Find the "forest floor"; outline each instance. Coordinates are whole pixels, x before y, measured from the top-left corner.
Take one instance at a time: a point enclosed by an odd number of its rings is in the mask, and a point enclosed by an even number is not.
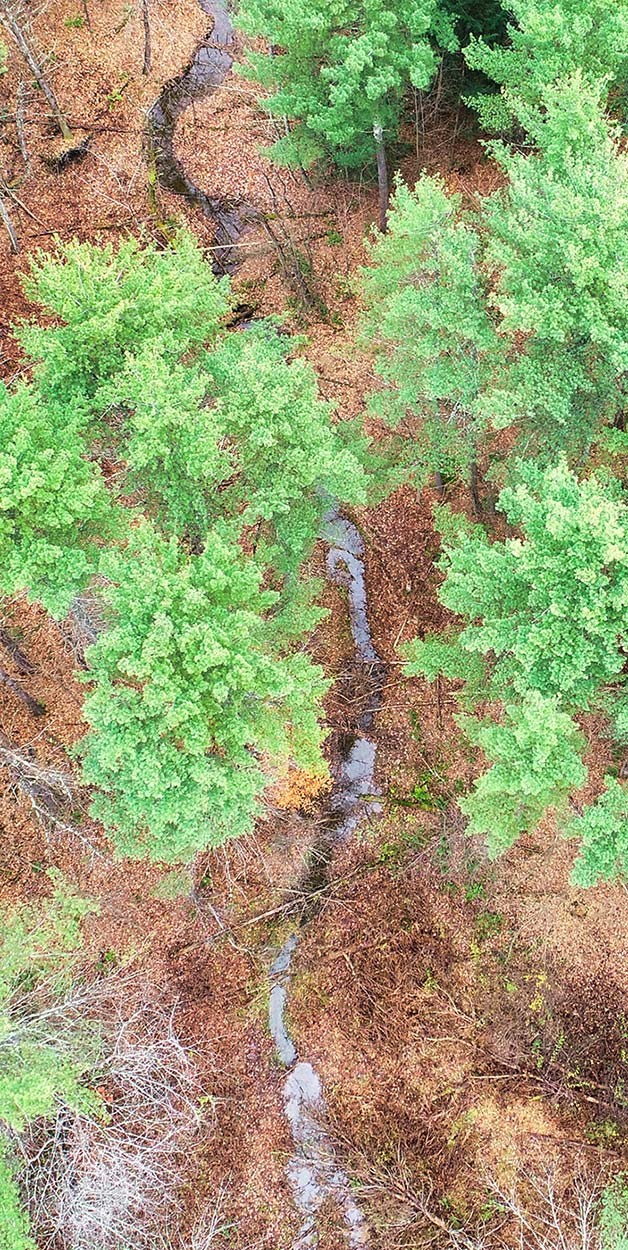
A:
[[[406,489],[356,517],[365,539],[370,621],[375,645],[388,667],[383,706],[377,717],[378,778],[385,811],[334,857],[325,903],[302,937],[290,1007],[292,1032],[324,1079],[330,1123],[373,1229],[372,1250],[452,1244],[442,1226],[468,1228],[500,1211],[489,1178],[508,1189],[554,1167],[559,1194],[578,1170],[591,1177],[627,1166],[628,1100],[624,1092],[628,1018],[628,910],[622,886],[578,891],[567,883],[574,850],[548,820],[494,865],[465,837],[455,798],[479,764],[461,744],[446,683],[433,687],[401,677],[399,647],[441,623],[432,492]],[[276,794],[254,837],[207,856],[195,869],[195,890],[178,896],[173,875],[150,865],[111,862],[102,833],[85,815],[73,829],[41,827],[10,771],[4,769],[0,807],[0,899],[34,900],[50,888],[44,869],[54,865],[101,907],[86,923],[91,955],[103,966],[130,970],[149,995],[176,1007],[176,1027],[194,1050],[206,1111],[189,1175],[189,1218],[208,1204],[219,1203],[222,1231],[211,1244],[242,1250],[289,1250],[297,1223],[284,1170],[291,1146],[282,1111],[282,1080],[266,1024],[268,963],[285,930],[285,905],[301,874],[317,813],[294,778]],[[23,368],[11,325],[32,313],[19,285],[31,250],[74,237],[113,242],[120,231],[159,230],[142,147],[146,113],[163,83],[182,68],[208,25],[194,0],[164,0],[152,3],[152,71],[143,77],[140,8],[115,0],[88,0],[92,29],[71,22],[83,12],[75,0],[52,0],[33,26],[37,46],[54,55],[54,86],[78,140],[90,137],[86,157],[57,174],[58,139],[43,117],[41,99],[29,86],[20,93],[28,168],[13,123],[0,129],[0,166],[20,202],[8,200],[22,249],[15,257],[0,238],[2,374],[9,380]],[[213,195],[242,196],[274,217],[277,232],[301,249],[317,311],[304,310],[264,232],[246,236],[234,291],[259,314],[288,312],[288,324],[307,334],[307,352],[340,419],[360,412],[374,381],[370,360],[353,345],[358,308],[354,275],[366,257],[364,240],[377,213],[374,187],[340,178],[319,184],[275,170],[258,150],[274,136],[245,81],[232,77],[224,89],[180,119],[177,151],[195,181]],[[71,642],[43,612],[19,601],[3,606],[2,625],[34,667],[26,676],[1,644],[1,664],[46,710],[37,717],[6,686],[0,687],[0,728],[12,746],[46,765],[68,770],[68,750],[83,733],[81,686]],[[468,198],[493,189],[499,180],[463,117],[452,115],[443,96],[413,128],[400,165],[410,182],[426,167]],[[328,704],[330,761],[340,734],[352,723],[351,648],[342,593],[327,584],[323,600],[331,611],[312,642],[312,654],[336,679]],[[186,220],[204,247],[212,247],[212,223],[177,197],[159,193],[157,217]],[[13,49],[0,91],[12,117],[24,69]],[[593,787],[605,767],[603,739],[589,762]],[[331,1217],[320,1250],[345,1245]],[[312,563],[323,572],[322,550]]]

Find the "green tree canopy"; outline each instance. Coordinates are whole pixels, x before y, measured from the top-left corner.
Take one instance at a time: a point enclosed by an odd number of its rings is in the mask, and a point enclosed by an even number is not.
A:
[[[401,0],[393,5],[387,0],[345,0],[332,4],[327,0],[292,0],[288,2],[245,0],[240,10],[240,25],[247,35],[264,37],[273,47],[270,53],[248,52],[245,71],[271,93],[264,106],[275,116],[285,116],[296,123],[289,135],[275,143],[270,153],[278,163],[307,165],[329,156],[339,165],[354,168],[373,160],[373,125],[382,125],[385,139],[396,137],[404,94],[411,84],[424,91],[429,85],[438,65],[438,48],[457,48],[453,17],[439,0]]]
[[[126,241],[118,249],[72,244],[55,257],[36,259],[28,289],[54,321],[22,328],[21,339],[33,362],[33,387],[3,394],[7,445],[26,446],[20,461],[13,450],[5,457],[7,526],[4,546],[0,527],[0,583],[10,590],[25,588],[59,616],[95,571],[108,628],[88,655],[92,688],[85,709],[91,729],[83,745],[84,776],[103,792],[94,805],[121,852],[177,860],[250,828],[266,780],[289,758],[320,771],[320,700],[326,684],[302,650],[303,639],[321,614],[311,606],[316,585],[301,575],[331,501],[366,501],[368,444],[356,423],[335,423],[330,405],[320,400],[312,367],[292,354],[298,346],[270,324],[230,334],[221,326],[229,297],[189,237],[182,234],[168,250]],[[96,467],[101,460],[116,497]]]
[[[216,844],[249,830],[270,769],[289,757],[314,770],[323,768],[317,714],[326,682],[304,653],[292,651],[292,629],[282,630],[282,612],[272,613],[278,599],[276,592],[260,589],[261,574],[253,562],[238,552],[237,531],[222,524],[211,530],[199,555],[186,555],[174,538],[167,542],[148,526],[134,532],[130,550],[111,553],[103,567],[110,581],[105,596],[111,618],[109,627],[87,654],[93,690],[86,699],[85,714],[91,730],[80,745],[85,778],[100,789],[93,811],[111,831],[118,853],[173,861],[190,859],[202,847]],[[309,612],[310,625],[319,614]]]
[[[499,41],[490,46],[484,38],[473,35],[464,53],[468,66],[481,71],[500,86],[500,98],[476,96],[473,102],[485,127],[490,130],[509,129],[515,119],[523,121],[513,104],[513,97],[534,109],[544,109],[546,89],[579,71],[589,85],[606,92],[613,87],[625,88],[628,71],[628,3],[624,0],[610,4],[606,0],[538,0],[504,0],[504,10],[513,21],[508,22],[508,42]]]
[[[449,195],[441,179],[424,176],[412,192],[399,182],[391,207],[388,233],[370,246],[371,266],[361,272],[366,311],[362,332],[376,352],[376,369],[386,386],[371,397],[371,408],[389,423],[399,426],[409,414],[419,419],[411,454],[420,478],[431,470],[447,474],[457,469],[467,470],[476,457],[485,426],[480,402],[501,362],[504,350],[488,307],[487,275],[482,266],[482,244],[472,222],[461,216],[461,196]]]
[[[475,832],[487,833],[493,851],[510,844],[518,832],[536,822],[545,808],[583,782],[585,773],[575,749],[578,735],[570,717],[597,704],[605,687],[623,681],[628,600],[628,507],[593,476],[580,481],[563,461],[553,468],[519,464],[518,484],[502,492],[498,503],[517,535],[491,543],[481,528],[450,522],[441,565],[446,576],[438,596],[464,622],[452,636],[415,641],[410,647],[408,671],[433,678],[438,670],[471,683],[471,693],[481,687],[483,698],[507,703],[507,727],[496,703],[493,726],[476,730],[468,719],[464,726],[498,767],[481,778],[473,794],[464,802]],[[517,813],[511,822],[509,806]]]
[[[35,388],[22,384],[12,391],[0,383],[0,588],[8,595],[27,589],[32,598],[40,601],[55,616],[64,617],[72,600],[96,572],[102,544],[116,535],[122,526],[121,514],[106,487],[97,465],[89,457],[83,437],[85,414],[79,403],[44,402]]]
[[[599,91],[578,75],[545,92],[545,113],[524,112],[536,147],[524,154],[497,143],[491,149],[509,178],[506,186],[464,213],[459,196],[448,196],[441,182],[424,176],[412,193],[400,185],[391,211],[389,236],[376,243],[362,281],[366,303],[365,336],[375,349],[376,367],[387,386],[372,402],[386,418],[398,421],[406,414],[415,421],[413,457],[424,469],[462,467],[479,451],[497,453],[491,430],[514,426],[519,434],[519,451],[549,460],[562,450],[576,462],[595,444],[624,410],[628,349],[628,162],[601,107]]]

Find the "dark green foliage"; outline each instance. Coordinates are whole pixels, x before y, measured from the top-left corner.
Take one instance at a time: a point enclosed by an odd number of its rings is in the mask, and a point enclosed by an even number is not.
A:
[[[513,98],[535,109],[544,108],[547,89],[577,72],[581,72],[588,86],[606,92],[614,88],[624,89],[628,72],[628,3],[624,0],[551,0],[504,0],[504,11],[508,18],[508,40],[505,44],[498,31],[471,31],[472,38],[465,50],[465,58],[471,68],[480,70],[500,87],[502,93],[498,97],[475,98],[474,102],[485,129],[495,131],[510,129],[515,119],[526,124],[513,103]]]
[[[353,169],[374,159],[373,126],[381,124],[386,140],[396,137],[404,95],[410,84],[424,91],[429,85],[438,65],[438,48],[457,48],[452,15],[436,0],[399,0],[393,4],[376,0],[343,0],[332,5],[325,0],[273,0],[269,3],[247,0],[240,8],[240,23],[245,33],[269,40],[273,53],[248,52],[246,72],[271,93],[264,106],[275,116],[284,116],[297,123],[288,136],[279,140],[270,151],[277,163],[309,165],[327,156],[340,165]]]

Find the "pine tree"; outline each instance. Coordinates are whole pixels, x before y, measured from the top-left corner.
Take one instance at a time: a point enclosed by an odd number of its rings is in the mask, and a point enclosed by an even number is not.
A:
[[[521,833],[535,826],[549,807],[564,813],[570,792],[584,784],[588,772],[582,762],[583,736],[571,718],[560,709],[560,699],[544,697],[534,690],[526,691],[520,704],[506,705],[504,723],[477,723],[468,718],[461,720],[470,741],[478,745],[491,766],[480,778],[470,795],[460,801],[461,810],[469,817],[468,834],[485,836],[489,855],[494,858],[509,848]]]
[[[57,516],[45,512],[47,497],[30,461],[25,469],[31,490],[38,486],[36,520],[47,544],[4,583],[26,588],[59,613],[93,572],[99,572],[107,629],[89,655],[91,691],[85,704],[90,731],[82,747],[85,778],[103,791],[94,804],[120,852],[178,860],[250,828],[267,781],[289,757],[314,770],[321,770],[320,700],[326,684],[302,651],[303,638],[321,616],[311,604],[316,587],[300,573],[332,501],[365,502],[369,455],[366,440],[354,422],[334,423],[330,405],[320,400],[312,366],[290,355],[297,345],[266,323],[246,333],[227,333],[220,323],[228,304],[227,287],[216,281],[192,240],[182,234],[170,250],[124,242],[119,250],[72,244],[55,258],[38,258],[28,288],[55,321],[22,329],[21,339],[33,362],[30,424],[40,429],[45,457],[51,456],[57,436],[65,453],[64,483],[77,482],[65,529],[56,548],[58,582],[50,590],[39,567],[48,556]],[[122,519],[115,533],[116,509],[93,464],[100,457],[113,463]],[[93,492],[79,490],[81,465]]]
[[[587,807],[581,815],[571,821],[566,829],[569,835],[578,838],[580,843],[579,851],[572,874],[572,880],[574,884],[586,887],[594,885],[601,881],[628,879],[628,792],[625,785],[610,775],[605,778],[605,789],[594,803]]]
[[[378,0],[345,0],[332,6],[325,0],[262,3],[258,0],[245,0],[240,11],[240,24],[246,35],[264,37],[272,47],[268,54],[250,50],[244,70],[272,94],[263,102],[272,116],[284,116],[296,123],[288,135],[274,143],[270,155],[280,164],[309,166],[328,157],[342,167],[356,168],[374,161],[378,147],[396,139],[404,96],[410,84],[422,91],[429,86],[438,65],[438,48],[455,49],[454,19],[440,0],[403,0],[395,4]],[[380,168],[380,187],[386,172]]]
[[[520,453],[550,460],[563,451],[576,462],[607,434],[625,406],[625,364],[628,348],[628,162],[601,107],[599,92],[579,76],[546,91],[544,114],[516,105],[537,146],[525,155],[496,143],[491,149],[510,178],[504,190],[484,198],[474,214],[463,214],[459,198],[447,196],[441,184],[424,177],[412,193],[400,186],[391,215],[389,236],[376,245],[363,281],[367,310],[365,334],[376,350],[376,368],[388,385],[373,403],[389,419],[414,421],[410,458],[425,468],[460,469],[483,448],[484,457],[496,451],[491,429],[517,428]]]
[[[212,529],[200,554],[187,556],[175,540],[164,540],[148,526],[134,532],[132,546],[125,552],[112,552],[103,568],[111,582],[106,593],[112,623],[88,653],[89,680],[96,683],[84,709],[91,730],[80,746],[85,778],[100,789],[93,811],[111,831],[119,854],[174,861],[190,859],[200,849],[249,830],[272,763],[291,758],[311,770],[325,770],[320,754],[319,702],[326,687],[320,670],[291,646],[293,629],[283,632],[281,613],[272,614],[278,599],[276,592],[260,589],[261,574],[251,559],[238,553],[237,532],[223,524]],[[312,624],[318,613],[310,611],[300,620],[300,628]]]
[[[508,41],[498,40],[491,46],[483,37],[473,34],[464,54],[468,66],[483,72],[501,88],[499,97],[476,95],[472,101],[486,130],[510,129],[516,119],[522,121],[513,105],[513,97],[534,109],[542,109],[547,89],[580,70],[588,85],[607,93],[611,89],[625,91],[628,75],[628,3],[624,0],[611,4],[604,0],[554,0],[550,5],[542,0],[503,0],[508,19]]]
[[[464,807],[472,818],[472,830],[489,834],[491,850],[498,851],[540,818],[545,807],[562,803],[570,790],[582,784],[586,775],[578,754],[578,737],[571,716],[597,705],[605,688],[623,683],[626,609],[628,602],[628,507],[595,477],[579,480],[563,461],[555,469],[519,464],[517,484],[501,492],[499,506],[518,535],[490,543],[483,529],[451,521],[441,564],[446,577],[438,595],[443,603],[463,620],[453,636],[415,641],[409,648],[408,672],[434,678],[438,670],[469,683],[469,693],[495,701],[494,724],[475,726],[468,718],[463,722],[467,733],[496,764],[480,781]],[[621,865],[621,835],[610,834],[605,863]],[[498,701],[507,704],[507,724],[502,724]],[[600,825],[592,815],[591,837]],[[608,800],[602,806],[605,820],[609,815]]]
[[[486,398],[485,411],[498,427],[518,422],[547,457],[562,449],[580,457],[623,408],[625,397],[624,377],[628,338],[628,311],[625,295],[628,278],[628,160],[619,147],[617,135],[602,111],[599,87],[589,87],[579,73],[567,82],[545,89],[543,116],[518,104],[518,111],[537,147],[529,156],[511,152],[502,144],[492,148],[509,179],[507,188],[484,201],[483,215],[488,236],[486,263],[498,276],[492,302],[500,314],[500,332],[512,342],[525,342],[523,350],[514,352],[510,367]]]
[[[229,307],[228,280],[217,281],[190,232],[181,230],[168,248],[158,248],[146,239],[123,238],[118,244],[101,246],[73,241],[53,253],[38,252],[31,260],[31,271],[24,284],[26,295],[55,320],[55,324],[28,324],[18,329],[17,336],[28,357],[35,363],[35,379],[45,400],[52,396],[63,403],[76,398],[88,404],[101,387],[124,368],[127,354],[140,355],[152,346],[164,362],[176,364],[182,356],[213,340]]]
[[[85,416],[79,404],[44,403],[34,388],[20,384],[13,392],[0,383],[0,588],[9,595],[27,589],[32,598],[39,601],[56,617],[64,616],[73,598],[86,585],[98,567],[101,544],[111,538],[122,528],[121,514],[107,490],[97,466],[88,457],[83,435]]]
[[[397,428],[411,418],[415,423],[410,459],[420,483],[430,471],[446,475],[461,471],[468,475],[486,431],[480,401],[501,362],[504,348],[490,317],[486,276],[481,267],[482,245],[473,224],[460,218],[461,198],[448,195],[442,180],[425,176],[412,192],[399,182],[389,216],[389,233],[371,246],[371,267],[362,271],[363,293],[367,311],[362,332],[376,351],[376,369],[386,386],[370,398],[372,409]]]
[[[310,552],[331,498],[359,504],[365,501],[369,458],[367,442],[355,422],[333,423],[331,406],[319,398],[314,370],[302,358],[288,359],[299,345],[265,322],[244,333],[226,333],[220,324],[228,305],[227,286],[218,283],[190,237],[181,233],[172,248],[160,251],[131,242],[103,250],[87,244],[71,244],[57,256],[37,259],[27,290],[58,322],[51,326],[31,325],[21,331],[21,341],[33,360],[38,391],[50,405],[72,402],[83,416],[84,446],[90,452],[104,448],[116,461],[119,490],[150,514],[163,531],[202,544],[206,529],[220,519],[237,520],[241,527],[261,526],[268,560],[279,560],[281,575],[296,568]]]

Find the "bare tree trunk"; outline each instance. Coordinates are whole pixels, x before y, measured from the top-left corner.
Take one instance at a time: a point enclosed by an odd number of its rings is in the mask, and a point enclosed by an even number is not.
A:
[[[23,702],[32,714],[37,717],[45,715],[46,709],[43,705],[22,688],[22,686],[14,679],[0,666],[0,683],[4,685]]]
[[[16,128],[19,147],[24,162],[25,172],[25,177],[28,178],[30,174],[30,159],[25,137],[24,126],[24,107],[26,94],[26,90],[24,82],[20,81],[17,92],[16,117]]]
[[[0,19],[10,33],[23,56],[45,97],[47,101],[64,140],[69,144],[72,142],[72,134],[66,119],[59,105],[53,90],[44,73],[18,22],[12,12],[7,0],[0,0]]]
[[[11,250],[15,254],[19,253],[19,242],[9,213],[1,193],[0,195],[0,217],[7,231],[9,237]]]
[[[469,488],[473,504],[474,511],[477,516],[481,516],[483,512],[479,486],[480,482],[478,467],[475,462],[471,462],[469,469]]]
[[[92,27],[90,15],[88,7],[87,0],[82,0],[82,7],[87,27],[91,32]]]
[[[150,23],[149,0],[142,0],[142,14],[144,33],[144,56],[142,74],[146,75],[150,74],[152,54],[151,51],[151,34]]]
[[[382,233],[387,233],[387,221],[389,197],[389,182],[385,148],[384,146],[382,125],[376,121],[373,126],[373,133],[375,144],[378,177],[379,197],[379,228]]]
[[[434,474],[434,478],[435,488],[439,496],[443,497],[444,491],[444,484],[442,474],[439,470],[435,470]]]

